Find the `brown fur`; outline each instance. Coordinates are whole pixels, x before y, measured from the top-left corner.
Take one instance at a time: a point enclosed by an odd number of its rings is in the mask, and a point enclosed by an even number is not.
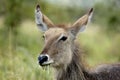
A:
[[[79,47],[78,43],[75,42],[75,38],[77,34],[80,30],[82,30],[81,28],[85,26],[89,21],[93,11],[93,8],[86,14],[75,22],[73,25],[54,25],[43,13],[41,17],[40,8],[39,5],[38,5],[35,12],[39,14],[36,14],[36,19],[38,27],[40,27],[41,30],[45,31],[44,35],[45,39],[45,45],[43,50],[41,54],[41,55],[46,57],[50,59],[46,59],[46,64],[47,62],[49,63],[44,65],[52,64],[51,65],[55,70],[55,80],[120,80],[120,63],[118,64],[116,64],[102,65],[93,70],[87,70],[85,66],[83,65],[81,57],[82,55],[82,51]],[[40,18],[42,18],[43,21],[40,20]],[[60,38],[66,38],[65,40]],[[39,65],[43,64],[45,63],[42,63]],[[46,24],[47,26],[43,25]],[[47,29],[44,29],[45,28]],[[45,56],[46,55],[48,56]],[[41,56],[40,57],[41,59]]]
[[[68,43],[66,44],[64,43],[65,46],[70,44],[71,46],[72,47],[67,47],[71,50],[72,54],[72,59],[68,65],[66,62],[65,62],[70,55],[69,52],[63,64],[57,66],[53,66],[56,72],[54,73],[56,74],[55,79],[58,80],[120,80],[120,64],[102,65],[98,66],[96,69],[92,70],[87,70],[85,66],[84,66],[81,58],[83,53],[81,48],[79,47],[78,43],[77,43],[74,41],[71,42],[73,43]],[[51,29],[45,32],[46,38],[49,41],[47,41],[44,49],[43,50],[45,51],[41,53],[48,53],[50,56],[55,57],[56,53],[58,54],[56,55],[63,54],[64,50],[61,50],[63,49],[59,47],[59,44],[57,44],[53,45],[56,40],[59,36],[60,34],[65,32],[63,28],[66,27],[65,25],[64,27],[61,28],[63,29],[55,28]],[[63,57],[59,57],[59,59],[57,60],[64,59]],[[62,67],[65,65],[66,65],[66,67]],[[59,53],[59,51],[61,52],[63,53]],[[56,33],[53,32],[55,31]],[[50,35],[53,34],[55,35]],[[58,27],[60,27],[59,25]]]
[[[52,20],[48,20],[50,19],[45,15],[43,15],[43,22],[47,23],[48,26],[49,24],[49,28],[54,27],[56,26],[50,21]]]
[[[61,70],[60,72],[58,68],[57,72],[58,71],[59,71],[58,74],[59,72],[57,79],[58,80],[85,80],[84,73],[83,75],[84,68],[82,64],[81,57],[82,53],[82,49],[81,51],[77,44],[74,44],[73,42],[72,49],[73,55],[72,60],[68,66],[66,68],[60,69]]]
[[[77,44],[73,43],[73,45],[72,49],[73,55],[71,63],[68,65],[66,69],[61,69],[61,71],[57,70],[57,71],[62,72],[58,74],[57,80],[120,80],[120,63],[116,64],[101,65],[97,67],[97,68],[93,70],[88,70],[90,71],[86,70],[86,69],[82,62],[81,55],[82,55],[82,51],[81,50]]]

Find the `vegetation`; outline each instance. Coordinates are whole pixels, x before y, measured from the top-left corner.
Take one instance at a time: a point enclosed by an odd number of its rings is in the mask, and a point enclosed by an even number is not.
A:
[[[48,1],[42,0],[39,1],[35,0],[0,0],[0,79],[3,80],[52,80],[52,75],[51,73],[52,69],[48,67],[47,70],[44,70],[38,65],[37,58],[43,47],[44,42],[42,38],[41,37],[43,33],[39,31],[38,30],[35,24],[34,19],[34,10],[35,6],[37,3],[41,4],[41,8],[44,13],[54,22],[59,24],[60,23],[64,23],[71,22],[71,23],[84,14],[88,9],[84,8],[86,7],[71,6],[65,7],[67,6],[58,6],[55,4],[49,3]],[[85,52],[85,60],[87,64],[91,67],[94,67],[99,64],[104,63],[110,63],[119,62],[120,60],[120,25],[119,27],[120,18],[119,13],[120,15],[120,5],[117,5],[117,3],[120,3],[119,0],[106,0],[106,2],[109,1],[109,4],[105,3],[96,3],[94,6],[94,13],[92,21],[92,24],[89,24],[87,30],[79,35],[78,39],[77,40],[82,43],[81,44]]]

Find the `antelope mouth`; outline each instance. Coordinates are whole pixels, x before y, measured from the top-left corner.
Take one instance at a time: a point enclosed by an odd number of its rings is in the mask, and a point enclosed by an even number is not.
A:
[[[42,63],[39,61],[39,65],[42,66],[48,66],[52,64],[53,64],[54,61],[52,60],[47,61]]]
[[[38,57],[38,61],[40,66],[46,66],[52,64],[54,62],[53,59],[50,58],[49,55],[45,54],[43,54]]]

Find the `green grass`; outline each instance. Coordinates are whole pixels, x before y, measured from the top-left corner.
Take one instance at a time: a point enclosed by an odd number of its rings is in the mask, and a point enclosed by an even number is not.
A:
[[[12,51],[10,51],[8,43],[8,40],[4,38],[4,32],[0,34],[0,80],[53,80],[52,78],[53,73],[50,72],[54,71],[52,69],[48,67],[49,70],[44,70],[38,65],[37,58],[43,47],[43,43],[44,44],[42,39],[41,36],[42,33],[38,30],[34,22],[32,21],[24,21],[20,26],[17,37],[17,45],[15,50],[13,47]],[[94,25],[90,26],[89,24],[89,27],[85,32],[81,33],[77,40],[80,42],[81,42],[81,44],[86,53],[85,54],[85,59],[86,61],[90,66],[94,66],[98,64],[105,63],[111,63],[119,61],[120,53],[120,38],[119,34],[113,35],[115,36],[110,37],[104,32],[102,30],[99,26]],[[0,31],[2,31],[2,28],[0,28]]]
[[[52,80],[52,76],[49,75],[51,75],[50,71],[44,70],[39,66],[37,60],[38,62],[37,58],[39,54],[41,51],[43,44],[43,40],[41,38],[41,34],[37,29],[37,28],[34,24],[33,22],[29,21],[24,21],[26,22],[22,23],[20,28],[19,29],[17,37],[16,35],[17,41],[16,39],[17,45],[14,50],[13,48],[12,51],[9,49],[10,45],[8,45],[8,38],[5,39],[7,40],[2,40],[4,39],[2,38],[1,38],[0,43],[3,45],[0,45],[0,55],[1,53],[0,57],[1,61],[0,59],[0,79],[3,80]],[[3,36],[4,31],[1,35],[1,37]],[[3,44],[7,43],[6,45]]]
[[[82,33],[80,37],[79,38],[80,41],[86,52],[86,58],[87,64],[88,62],[90,66],[93,66],[104,63],[114,63],[119,61],[120,54],[120,50],[118,48],[120,47],[119,43],[120,45],[120,38],[119,34],[116,34],[112,36],[112,37],[108,35],[108,34],[103,31],[105,29],[101,29],[100,26],[94,25],[88,26],[91,28],[87,28],[89,29],[85,31],[87,32]]]

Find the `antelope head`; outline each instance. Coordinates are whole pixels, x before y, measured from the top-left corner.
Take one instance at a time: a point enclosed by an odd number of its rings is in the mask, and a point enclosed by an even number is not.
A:
[[[90,11],[76,21],[73,25],[69,25],[64,27],[63,25],[63,27],[57,26],[56,25],[52,23],[52,21],[48,18],[41,12],[40,7],[41,6],[37,5],[35,11],[35,15],[36,23],[39,29],[44,32],[43,36],[44,40],[45,44],[44,42],[44,47],[38,58],[39,64],[42,66],[46,66],[52,64],[50,65],[56,68],[64,67],[68,65],[71,62],[72,58],[72,46],[76,37],[78,33],[84,31],[86,28],[87,23],[90,21],[92,15],[93,9],[92,7],[90,10]]]

